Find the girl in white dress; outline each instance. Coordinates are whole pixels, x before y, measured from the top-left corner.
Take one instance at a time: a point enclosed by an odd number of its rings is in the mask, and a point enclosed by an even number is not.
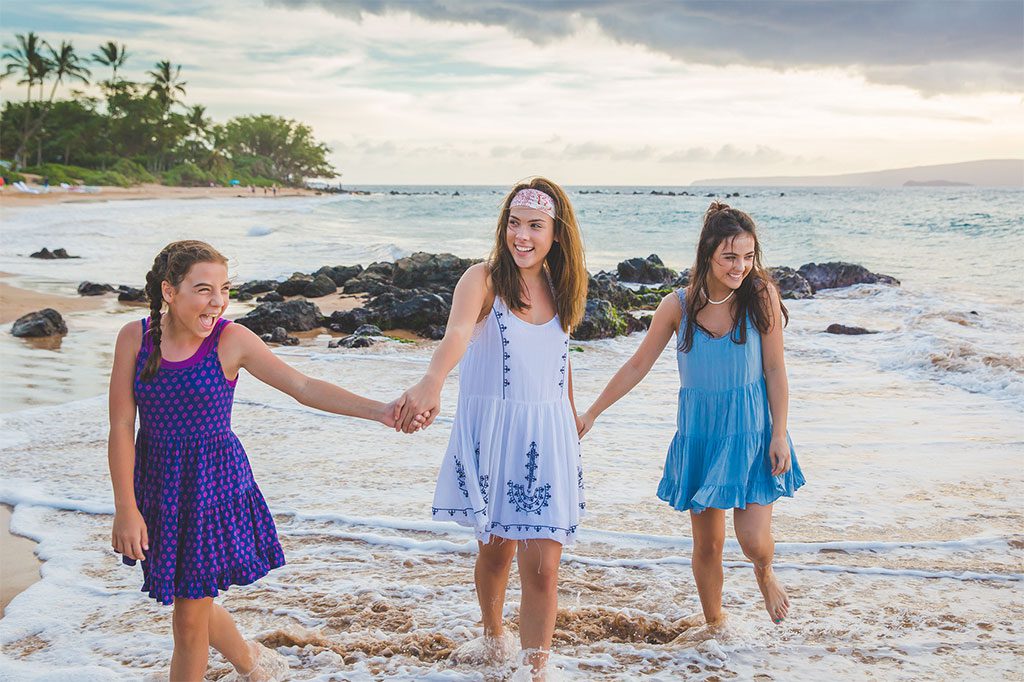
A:
[[[547,661],[557,609],[557,572],[563,545],[571,545],[584,510],[583,479],[569,355],[569,331],[583,318],[588,282],[580,233],[571,204],[561,187],[541,177],[515,186],[503,202],[491,258],[468,269],[456,287],[446,332],[422,380],[407,391],[397,427],[409,431],[430,425],[439,411],[441,387],[447,375],[461,359],[459,399],[450,441],[441,466],[432,509],[434,518],[474,527],[479,544],[475,580],[486,640],[499,652],[504,641],[502,614],[511,561],[517,556],[522,587],[520,641],[535,674],[540,674]]]

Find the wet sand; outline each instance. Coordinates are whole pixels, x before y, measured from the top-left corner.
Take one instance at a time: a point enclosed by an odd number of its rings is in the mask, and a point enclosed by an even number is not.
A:
[[[265,196],[261,187],[254,194],[244,187],[175,187],[156,184],[144,184],[127,188],[103,186],[97,192],[91,193],[65,190],[59,187],[51,187],[49,192],[38,194],[22,193],[12,187],[5,188],[0,194],[0,207],[19,207],[74,202],[90,202],[120,200],[229,198],[263,198],[274,199],[299,196],[316,196],[318,191],[301,188],[278,188],[276,196],[269,192]],[[32,185],[33,188],[42,188]]]
[[[42,564],[34,554],[36,543],[26,538],[12,534],[10,528],[12,509],[6,505],[0,505],[0,567],[0,617],[4,616],[4,611],[11,600],[40,578],[39,570]]]
[[[36,311],[46,308],[52,308],[63,314],[99,309],[103,307],[106,297],[73,297],[31,290],[15,286],[3,281],[2,278],[10,276],[5,273],[0,273],[0,324],[7,324],[30,312]]]

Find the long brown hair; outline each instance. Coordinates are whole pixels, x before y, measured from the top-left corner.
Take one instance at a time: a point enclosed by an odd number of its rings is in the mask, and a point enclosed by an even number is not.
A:
[[[752,269],[735,291],[736,303],[736,317],[730,335],[734,343],[745,344],[747,339],[747,326],[744,321],[749,316],[760,333],[767,333],[774,323],[770,300],[765,293],[765,287],[778,287],[762,263],[762,254],[753,219],[744,212],[717,201],[712,201],[705,214],[697,248],[696,258],[691,271],[685,306],[685,329],[678,347],[684,352],[691,351],[696,326],[712,336],[711,332],[697,321],[697,314],[708,305],[707,279],[711,271],[711,261],[719,244],[742,234],[749,234],[754,239],[754,260]],[[789,319],[787,308],[780,303],[785,325]]]
[[[522,189],[536,189],[551,197],[555,206],[554,235],[556,240],[544,260],[553,285],[556,310],[563,330],[568,332],[582,320],[585,311],[588,281],[581,234],[572,205],[564,190],[555,183],[543,177],[535,177],[516,185],[504,199],[497,225],[494,247],[489,259],[489,269],[496,295],[501,297],[511,309],[528,309],[523,298],[523,284],[519,270],[507,246],[506,235],[512,198]]]
[[[141,373],[141,379],[146,382],[155,376],[160,366],[161,358],[160,344],[162,331],[161,324],[163,304],[162,283],[166,281],[177,289],[193,265],[200,263],[220,263],[226,265],[228,260],[214,248],[205,242],[194,240],[184,240],[170,243],[160,251],[146,277],[145,293],[150,306],[150,314],[147,332],[152,348]],[[143,344],[147,341],[144,337]]]

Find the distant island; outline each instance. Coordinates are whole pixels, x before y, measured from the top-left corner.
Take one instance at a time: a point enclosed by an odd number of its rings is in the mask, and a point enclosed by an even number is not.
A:
[[[781,176],[702,179],[692,182],[690,186],[757,186],[780,187],[815,186],[842,187],[921,187],[954,186],[1024,187],[1024,159],[999,159],[903,168],[858,173],[816,176]]]

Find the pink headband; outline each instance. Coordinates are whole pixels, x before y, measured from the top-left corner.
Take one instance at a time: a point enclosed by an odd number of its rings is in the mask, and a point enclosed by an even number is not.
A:
[[[518,207],[528,208],[538,210],[548,215],[555,220],[555,204],[552,198],[547,194],[541,191],[530,188],[526,188],[517,192],[510,203],[509,208]]]

